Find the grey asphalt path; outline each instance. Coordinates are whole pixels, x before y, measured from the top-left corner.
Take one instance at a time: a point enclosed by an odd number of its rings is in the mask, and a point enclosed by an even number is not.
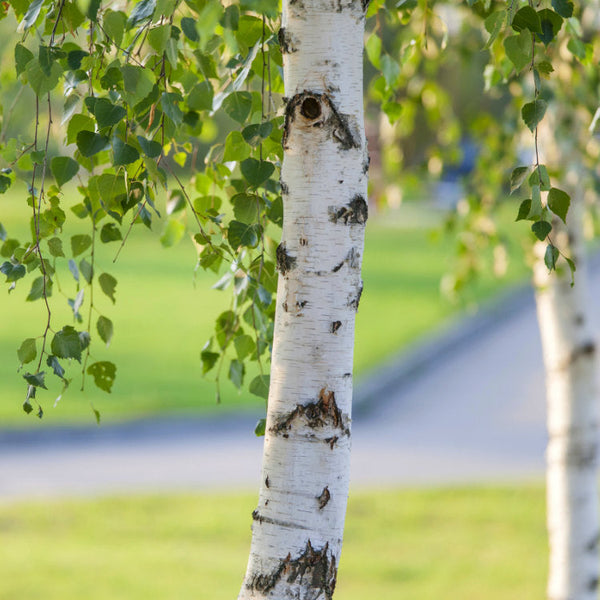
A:
[[[481,316],[466,321],[390,363],[357,389],[358,404],[354,419],[352,470],[352,486],[433,485],[542,479],[544,466],[545,428],[544,384],[541,352],[532,293],[512,294]],[[258,414],[223,419],[175,419],[91,428],[0,433],[0,499],[4,501],[37,497],[187,490],[256,489],[260,477],[261,441],[252,434]],[[600,298],[600,270],[595,270],[589,297]],[[596,338],[600,332],[600,306],[593,302]]]

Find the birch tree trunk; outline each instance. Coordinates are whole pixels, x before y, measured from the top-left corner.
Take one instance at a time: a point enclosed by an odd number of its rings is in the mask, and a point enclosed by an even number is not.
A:
[[[544,245],[540,244],[534,275],[538,316],[546,374],[548,434],[547,463],[547,520],[550,548],[549,576],[547,594],[549,600],[597,600],[598,574],[598,545],[600,528],[598,518],[597,464],[599,411],[596,380],[596,350],[589,324],[585,266],[582,235],[583,198],[579,189],[574,196],[566,227],[560,223],[554,223],[553,242],[576,260],[577,269],[576,283],[573,288],[569,271],[549,275],[543,260]]]
[[[362,63],[366,0],[284,0],[282,26],[278,36],[284,56],[284,76],[287,99],[283,139],[284,153],[281,181],[284,209],[283,239],[277,250],[279,276],[271,376],[259,503],[253,514],[253,533],[249,562],[239,599],[269,598],[307,600],[332,599],[340,556],[349,482],[350,436],[354,323],[362,288],[360,273],[367,208],[366,203],[368,158],[364,133]]]

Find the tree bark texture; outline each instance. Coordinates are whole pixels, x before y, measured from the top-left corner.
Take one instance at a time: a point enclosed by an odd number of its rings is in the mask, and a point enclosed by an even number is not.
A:
[[[284,158],[281,174],[284,215],[282,239],[277,251],[279,276],[270,387],[259,502],[253,514],[252,541],[249,562],[239,599],[261,599],[330,600],[334,592],[342,542],[349,481],[350,439],[354,321],[362,290],[360,271],[367,209],[367,181],[368,157],[364,132],[362,67],[366,0],[284,0],[282,24],[279,39],[284,57],[284,78],[287,97],[283,140]]]
[[[586,294],[586,276],[582,221],[583,205],[581,194],[575,193],[565,227],[561,222],[553,223],[553,242],[576,261],[577,269],[575,285],[571,288],[571,277],[569,271],[549,274],[543,260],[544,244],[538,245],[538,261],[534,270],[537,309],[546,374],[548,435],[547,462],[547,521],[550,549],[549,576],[547,594],[549,600],[597,600],[598,576],[598,546],[599,536],[597,472],[599,412],[596,373],[596,348],[589,324],[589,304]]]

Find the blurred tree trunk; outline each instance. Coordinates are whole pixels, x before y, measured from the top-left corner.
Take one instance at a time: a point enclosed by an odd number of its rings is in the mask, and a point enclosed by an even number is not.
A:
[[[341,548],[349,481],[350,435],[354,323],[362,288],[360,272],[367,207],[367,177],[368,161],[364,130],[362,64],[366,0],[288,0],[283,2],[283,16],[279,39],[284,56],[284,77],[287,100],[283,140],[284,156],[281,177],[284,211],[282,241],[277,250],[279,277],[270,387],[259,503],[253,514],[253,534],[249,562],[239,599],[269,598],[306,600],[329,599],[333,596]]]
[[[553,242],[566,254],[574,259],[577,265],[576,282],[572,288],[569,270],[549,274],[543,259],[545,244],[540,243],[536,249],[538,257],[534,270],[537,308],[546,374],[548,435],[547,462],[547,520],[550,548],[549,578],[547,592],[549,600],[597,600],[598,574],[598,540],[599,536],[597,474],[599,408],[596,381],[596,349],[589,323],[589,304],[586,294],[586,273],[583,243],[583,196],[580,184],[573,195],[566,226],[556,218],[553,224]]]

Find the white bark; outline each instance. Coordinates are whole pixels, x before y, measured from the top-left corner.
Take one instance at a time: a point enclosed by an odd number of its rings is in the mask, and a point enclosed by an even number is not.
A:
[[[550,548],[549,578],[547,592],[549,600],[597,600],[598,574],[598,540],[600,529],[598,517],[597,469],[599,409],[596,382],[595,344],[590,330],[586,292],[586,278],[582,236],[582,203],[580,197],[575,197],[568,216],[568,226],[554,223],[553,242],[577,261],[576,285],[572,288],[570,273],[549,274],[543,262],[544,244],[540,244],[538,262],[534,271],[538,317],[541,335],[546,375],[549,444],[547,450],[547,520]]]
[[[279,37],[284,55],[284,75],[287,100],[284,139],[284,158],[281,176],[284,211],[283,238],[277,252],[279,275],[270,389],[259,504],[253,515],[253,535],[248,567],[239,600],[266,598],[306,600],[331,599],[334,590],[341,548],[349,481],[350,435],[354,322],[362,287],[360,276],[364,228],[367,216],[367,155],[363,120],[362,53],[366,2],[359,0],[286,0],[283,6],[282,28]]]

